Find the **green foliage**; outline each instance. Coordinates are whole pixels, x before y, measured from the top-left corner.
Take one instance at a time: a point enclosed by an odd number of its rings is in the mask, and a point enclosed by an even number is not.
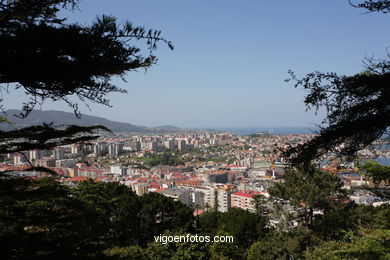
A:
[[[227,156],[213,156],[207,159],[210,161],[212,161],[218,163],[230,163],[234,162],[234,158],[231,158]]]
[[[213,211],[208,211],[198,216],[196,223],[196,229],[198,233],[212,234],[215,230],[217,230],[220,224],[220,221],[222,213],[217,211],[211,210]]]
[[[18,178],[19,179],[0,179],[0,242],[7,248],[0,252],[0,258],[16,257],[20,258],[44,256],[51,257],[57,256],[82,257],[90,256],[98,257],[103,250],[105,256],[120,257],[124,256],[132,250],[138,252],[138,247],[122,248],[131,245],[146,245],[153,240],[153,236],[158,235],[168,230],[186,232],[190,231],[193,221],[192,211],[179,202],[155,193],[139,197],[126,186],[113,183],[94,182],[90,180],[79,184],[74,188],[69,188],[52,179],[27,180]]]
[[[91,180],[82,183],[77,186],[74,191],[75,197],[85,202],[91,207],[95,209],[94,215],[90,217],[94,219],[95,230],[99,232],[94,235],[108,243],[114,245],[121,245],[136,244],[145,245],[156,236],[168,230],[174,231],[179,228],[187,231],[191,228],[193,216],[191,210],[181,203],[173,200],[157,193],[149,193],[139,197],[126,186],[113,183],[96,183]]]
[[[197,220],[196,227],[196,233],[201,234],[206,234],[212,236],[216,235],[218,233],[233,236],[234,243],[218,243],[214,244],[210,247],[210,251],[214,260],[219,256],[225,259],[238,259],[243,257],[246,251],[253,242],[265,236],[267,232],[266,226],[267,222],[265,217],[237,208],[231,208],[226,212],[220,212],[212,211],[203,213]],[[221,255],[217,255],[219,251]]]
[[[0,179],[0,241],[7,249],[1,251],[0,256],[4,258],[14,257],[23,258],[66,256],[71,257],[119,259],[241,259],[247,254],[248,259],[284,259],[289,256],[300,258],[304,256],[308,247],[320,250],[324,250],[329,247],[326,241],[348,241],[348,236],[361,236],[362,232],[356,227],[356,223],[386,232],[390,229],[390,208],[387,204],[380,207],[360,206],[353,204],[336,203],[314,222],[309,231],[303,225],[291,232],[271,230],[266,229],[267,219],[259,214],[255,214],[233,207],[227,212],[206,212],[198,217],[194,230],[192,211],[180,203],[156,193],[149,193],[141,197],[136,196],[128,187],[114,183],[94,182],[90,180],[82,183],[73,188],[69,188],[50,178],[36,180],[14,179]],[[189,233],[203,235],[230,235],[234,237],[234,243],[169,243],[165,244],[154,242],[154,236],[163,235],[182,235]],[[371,247],[374,256],[382,256],[385,240],[376,245],[371,238],[362,240],[369,245],[362,252],[371,252]],[[355,255],[357,246],[349,245],[336,250],[352,251]]]
[[[0,123],[4,123],[11,124],[11,123],[6,117],[0,116]]]
[[[263,260],[282,259],[289,259],[292,257],[295,259],[300,259],[304,256],[306,248],[308,244],[309,232],[304,228],[299,228],[292,232],[279,231],[275,230],[271,230],[266,236],[252,244],[248,251],[247,260]]]
[[[209,252],[209,244],[205,243],[176,243],[176,249],[173,256],[172,255],[172,260],[191,260],[193,259],[206,260],[210,259]]]
[[[258,241],[252,244],[248,252],[247,260],[269,260],[282,259],[286,259],[285,253],[284,255],[283,252],[283,248],[279,246],[276,246],[269,240],[265,241]]]
[[[138,161],[142,162],[150,167],[153,167],[159,165],[171,165],[169,166],[183,165],[185,161],[176,154],[171,153],[173,152],[165,151],[167,152],[159,153],[147,153],[142,157],[134,158]]]
[[[176,249],[175,244],[173,243],[168,243],[166,244],[155,242],[151,243],[149,243],[147,249],[146,247],[146,252],[148,256],[152,259],[160,260],[171,259],[173,256]]]
[[[309,167],[286,171],[283,183],[277,183],[271,190],[271,195],[286,199],[303,212],[303,225],[291,232],[268,230],[263,200],[255,197],[257,214],[233,208],[226,212],[207,212],[198,217],[195,225],[191,210],[180,203],[156,193],[150,193],[138,198],[128,187],[114,183],[83,182],[74,188],[69,188],[50,178],[34,180],[0,178],[0,258],[54,258],[163,259],[241,259],[247,252],[248,259],[285,259],[291,256],[297,259],[303,257],[309,247],[315,250],[305,256],[314,259],[389,259],[389,223],[390,208],[385,205],[377,208],[340,202],[345,197],[337,176]],[[24,105],[21,117],[26,117],[36,105],[48,100],[66,102],[79,115],[78,104],[68,98],[76,95],[80,100],[109,105],[106,95],[112,92],[127,92],[111,83],[112,76],[122,76],[138,68],[147,68],[157,61],[153,55],[157,42],[166,42],[171,49],[171,43],[162,38],[159,31],[149,31],[126,22],[121,26],[114,17],[102,16],[90,25],[67,24],[65,19],[56,16],[62,7],[76,8],[77,0],[0,0],[0,84],[16,83],[32,99]],[[305,101],[308,108],[326,107],[329,116],[323,122],[329,124],[312,141],[287,151],[287,156],[295,156],[293,162],[307,162],[343,144],[340,154],[350,156],[369,144],[388,130],[390,114],[389,105],[389,60],[368,60],[365,72],[350,76],[340,76],[334,73],[311,73],[301,80],[290,74],[296,85],[309,91]],[[43,125],[7,132],[0,132],[0,154],[36,149],[48,149],[56,146],[95,139],[95,129],[106,129],[100,126],[90,127],[70,126],[64,129],[56,129],[51,125]],[[232,235],[235,243],[155,243],[153,238],[161,234],[181,234],[189,232],[212,235]],[[150,166],[184,164],[179,153],[168,152],[150,155],[144,162]],[[376,182],[389,181],[387,169],[369,161],[363,167]],[[388,12],[389,1],[366,1],[355,6],[374,11]],[[209,147],[208,153],[220,153],[207,159],[231,162],[234,158],[220,156],[225,148]],[[141,54],[141,50],[128,42],[132,40],[147,40],[146,55]],[[323,209],[323,215],[314,217],[313,212],[315,208]],[[192,154],[200,154],[206,159],[202,151],[194,150]],[[370,228],[362,230],[357,227],[357,223]]]
[[[211,258],[209,259],[216,260],[228,260],[243,259],[243,250],[244,249],[240,248],[239,243],[223,243],[217,242],[219,243],[212,243],[210,246],[209,250]],[[225,231],[219,230],[215,235],[220,237],[223,236],[227,237],[233,235]]]
[[[362,166],[361,164],[361,169],[365,171],[368,176],[372,179],[376,186],[380,184],[383,180],[386,183],[390,183],[390,166],[388,166],[382,165],[377,162],[373,160],[367,160]]]
[[[140,228],[142,232],[138,234],[141,244],[145,245],[149,241],[153,239],[153,237],[163,233],[166,231],[177,231],[179,227],[182,231],[191,231],[193,216],[191,210],[181,203],[166,197],[158,193],[147,193],[141,197],[142,207],[139,214],[141,219]]]
[[[137,243],[138,239],[137,232],[139,232],[139,222],[138,213],[141,207],[139,199],[135,193],[131,191],[131,189],[123,185],[119,185],[115,183],[111,183],[95,182],[91,180],[80,183],[72,192],[75,198],[87,204],[93,211],[91,215],[88,215],[88,220],[91,221],[91,230],[94,234],[90,234],[97,240],[100,240],[106,243],[116,245],[125,245]]]
[[[0,179],[0,242],[2,246],[0,253],[0,258],[7,259],[11,257],[22,258],[29,258],[59,255],[65,256],[80,255],[84,255],[84,251],[90,249],[89,238],[87,230],[89,225],[85,216],[89,210],[85,204],[71,196],[69,189],[52,179],[44,178],[33,181],[22,179]]]
[[[340,241],[331,241],[323,243],[323,244],[315,249],[312,253],[308,255],[307,259],[335,259],[333,260],[344,259],[390,259],[390,247],[389,243],[390,239],[390,230],[373,229],[375,230],[366,230],[362,229],[359,235],[350,234],[350,238],[349,241],[342,242]]]
[[[265,227],[267,223],[266,218],[256,214],[251,213],[247,211],[237,208],[230,208],[229,210],[221,215],[219,228],[234,236],[235,243],[240,245],[240,247],[247,248],[256,240],[266,235],[266,231],[267,231]]]
[[[390,220],[388,217],[390,213],[390,205],[384,205],[377,207],[362,205],[357,205],[353,203],[338,203],[330,210],[325,211],[323,215],[314,223],[313,230],[316,236],[322,240],[326,241],[331,240],[343,241],[345,238],[347,230],[348,231],[358,232],[358,225],[360,225],[376,229],[390,229]]]
[[[268,210],[266,206],[266,202],[267,200],[263,195],[259,194],[253,196],[253,203],[255,207],[256,213],[260,215],[265,216],[267,215]]]
[[[205,243],[192,243],[188,242],[176,243],[168,243],[166,244],[155,242],[149,244],[145,251],[149,259],[163,260],[167,259],[178,260],[185,260],[198,259],[203,260],[210,259],[209,250],[209,244]],[[183,233],[178,234],[176,233],[168,232],[163,235],[183,235]]]
[[[334,204],[336,200],[344,198],[345,194],[341,188],[342,184],[338,176],[334,174],[326,172],[323,172],[313,167],[305,168],[302,167],[295,170],[287,170],[283,177],[284,181],[276,184],[270,188],[270,194],[273,196],[289,200],[292,205],[300,207],[303,207],[304,222],[306,226],[311,225],[313,220],[313,209],[317,208],[326,210],[331,208]]]
[[[314,210],[319,209],[326,213],[334,208],[337,203],[345,198],[345,192],[341,189],[342,185],[338,176],[331,173],[321,171],[314,167],[300,167],[294,170],[290,168],[284,175],[284,182],[275,183],[274,186],[270,188],[269,192],[273,196],[284,199],[288,199],[291,204],[296,207],[298,214],[295,218],[301,225],[293,232],[294,236],[286,242],[287,251],[294,254],[302,255],[304,250],[309,251],[316,243],[316,239],[315,228],[317,224],[315,220],[322,217],[314,215]]]
[[[308,142],[291,147],[282,153],[290,159],[292,164],[297,167],[297,171],[287,171],[284,177],[284,183],[278,183],[269,191],[272,195],[289,200],[291,204],[303,210],[303,221],[305,229],[300,226],[294,233],[294,239],[286,242],[299,250],[293,250],[287,248],[289,252],[297,252],[296,257],[304,257],[302,247],[306,245],[307,257],[311,259],[389,259],[390,255],[384,248],[389,248],[388,239],[388,206],[377,207],[359,206],[344,201],[345,192],[340,191],[341,185],[337,177],[310,168],[310,162],[328,153],[333,153],[338,156],[348,159],[355,157],[358,151],[369,146],[377,139],[389,133],[390,119],[390,93],[389,89],[390,77],[390,62],[389,57],[380,60],[368,59],[364,61],[365,68],[363,72],[349,76],[332,73],[312,72],[301,78],[297,78],[293,72],[289,71],[291,78],[285,81],[294,81],[294,85],[308,91],[304,101],[308,110],[313,108],[317,110],[325,108],[327,114],[317,135]],[[370,12],[389,13],[390,1],[376,1],[371,0],[358,3],[350,2],[352,6],[366,9]],[[382,181],[389,182],[387,169],[370,161],[364,168],[377,185]],[[358,223],[371,228],[376,228],[384,232],[379,235],[374,231],[371,235],[362,235],[357,228]],[[263,245],[257,244],[253,248],[253,252],[264,252]],[[322,214],[314,216],[313,212],[315,208],[322,209]],[[312,255],[308,253],[317,246]],[[347,234],[352,234],[348,240]],[[305,165],[304,169],[298,165]]]
[[[146,259],[146,257],[145,250],[138,246],[128,246],[126,247],[115,247],[107,249],[103,251],[103,254],[109,258],[117,259],[138,260],[142,259]]]

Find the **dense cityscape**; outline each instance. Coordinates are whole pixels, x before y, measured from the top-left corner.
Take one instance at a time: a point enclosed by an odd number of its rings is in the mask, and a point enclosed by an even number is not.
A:
[[[2,171],[17,170],[18,174],[32,178],[40,177],[41,173],[23,172],[23,168],[28,168],[30,164],[51,168],[61,177],[61,182],[71,186],[90,178],[96,181],[107,182],[116,182],[128,186],[140,196],[150,192],[156,192],[179,201],[195,210],[193,214],[200,214],[205,210],[210,210],[216,207],[217,211],[226,212],[232,206],[255,212],[254,195],[261,195],[268,199],[268,187],[282,180],[284,171],[289,165],[281,153],[285,148],[309,141],[314,136],[309,134],[278,135],[270,133],[261,133],[244,136],[238,136],[227,132],[198,131],[193,133],[161,134],[143,134],[119,133],[99,139],[87,144],[74,144],[56,148],[52,150],[38,150],[6,155],[0,168]],[[358,189],[374,185],[369,178],[364,177],[365,172],[361,171],[355,162],[346,163],[326,156],[319,161],[321,169],[338,174],[343,183],[344,188],[355,191],[349,198],[359,204],[378,205],[389,202],[376,197],[372,193]],[[390,159],[390,151],[383,149],[366,149],[359,152],[361,160],[375,158]],[[374,146],[378,148],[384,146],[386,140],[378,140]]]

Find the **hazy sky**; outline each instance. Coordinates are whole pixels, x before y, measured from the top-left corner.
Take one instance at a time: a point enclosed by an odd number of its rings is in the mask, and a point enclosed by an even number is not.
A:
[[[229,127],[308,126],[321,122],[322,116],[315,116],[314,111],[305,112],[303,101],[305,92],[283,82],[288,76],[287,71],[291,69],[301,76],[312,71],[332,71],[343,74],[353,74],[362,70],[362,59],[367,56],[383,57],[390,42],[390,16],[378,13],[370,14],[363,14],[364,10],[352,8],[346,0],[301,0],[297,1],[229,0],[117,0],[113,1],[101,0],[81,0],[80,11],[74,11],[68,20],[87,24],[98,15],[109,14],[147,28],[162,30],[164,37],[172,41],[175,47],[173,52],[161,43],[155,54],[159,59],[158,65],[149,69],[146,74],[142,71],[127,74],[127,83],[118,81],[119,85],[129,90],[127,95],[115,94],[109,95],[113,108],[91,105],[92,111],[82,106],[82,113],[101,116],[113,120],[148,126],[170,124],[182,127]],[[5,99],[5,108],[21,108],[22,101],[26,99],[22,93],[13,93]],[[70,110],[63,104],[47,102],[42,109]]]

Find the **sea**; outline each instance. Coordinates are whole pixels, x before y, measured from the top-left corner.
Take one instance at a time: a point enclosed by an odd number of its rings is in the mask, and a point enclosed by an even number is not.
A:
[[[258,133],[280,134],[312,134],[314,133],[319,129],[315,127],[310,126],[312,127],[224,127],[210,128],[212,129],[220,131],[225,131],[230,132],[234,134],[242,136],[242,135],[246,135]]]

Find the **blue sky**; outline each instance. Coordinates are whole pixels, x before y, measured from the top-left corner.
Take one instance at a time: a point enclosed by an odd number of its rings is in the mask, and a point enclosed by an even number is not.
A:
[[[164,36],[173,42],[175,50],[171,51],[165,46],[161,44],[156,52],[160,62],[145,73],[141,71],[127,74],[127,83],[118,81],[117,84],[127,89],[129,93],[125,95],[115,94],[109,95],[113,108],[91,105],[92,111],[82,106],[82,113],[101,116],[113,120],[148,126],[170,124],[182,127],[243,127],[308,126],[321,122],[323,114],[315,115],[314,111],[306,112],[303,102],[305,92],[283,82],[288,76],[287,71],[291,69],[301,76],[312,71],[332,71],[344,74],[353,74],[362,70],[362,59],[367,56],[383,57],[390,42],[390,16],[378,13],[370,14],[362,14],[364,10],[352,8],[346,0],[330,0],[326,1],[314,0],[285,1],[235,0],[169,0],[165,1],[133,0],[81,0],[79,10],[69,14],[69,20],[87,24],[98,15],[105,14],[114,15],[120,20],[129,20],[135,25],[162,30]],[[26,99],[23,94],[14,92],[6,99],[5,108],[21,108],[14,105]],[[64,104],[46,103],[43,108],[69,111]]]

